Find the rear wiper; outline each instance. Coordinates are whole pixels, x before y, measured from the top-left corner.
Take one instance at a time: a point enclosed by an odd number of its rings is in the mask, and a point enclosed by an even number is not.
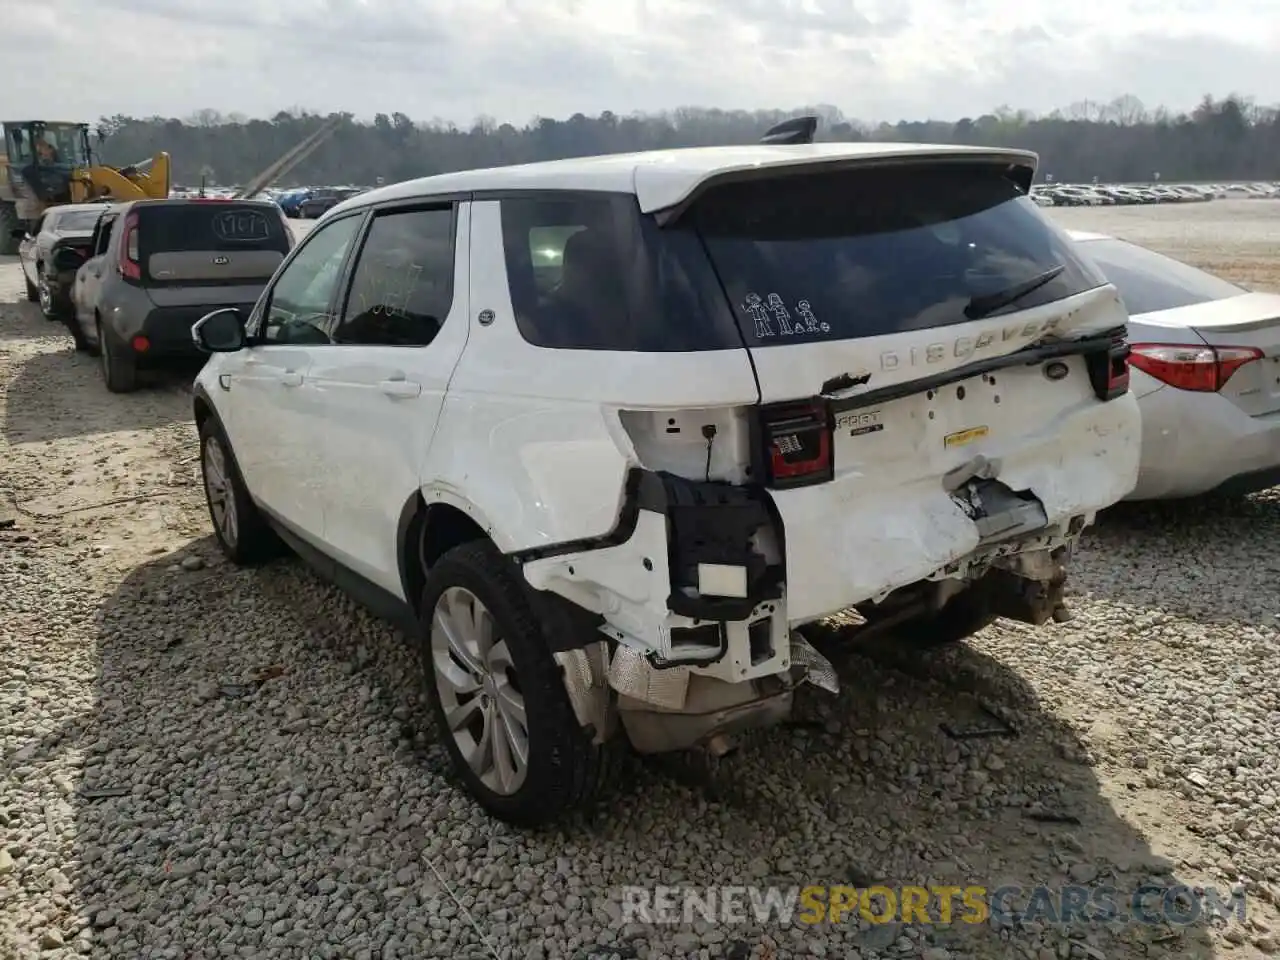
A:
[[[966,319],[977,320],[988,316],[1000,309],[1013,303],[1049,283],[1065,271],[1065,265],[1057,265],[1041,273],[998,292],[973,296],[963,311]]]

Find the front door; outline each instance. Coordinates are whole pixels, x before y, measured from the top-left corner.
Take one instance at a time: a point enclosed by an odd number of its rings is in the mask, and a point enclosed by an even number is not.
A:
[[[312,395],[324,397],[325,417],[312,423],[322,429],[311,442],[322,458],[325,483],[325,548],[335,560],[398,597],[402,595],[397,553],[397,532],[403,510],[419,490],[424,459],[439,418],[447,387],[467,340],[468,272],[468,206],[447,203],[375,211],[349,273],[351,280],[329,346],[315,350],[307,377]]]
[[[324,411],[308,394],[307,374],[315,347],[328,343],[335,298],[344,263],[363,221],[361,214],[333,220],[308,235],[276,275],[254,310],[249,323],[249,346],[236,354],[226,370],[224,424],[247,488],[260,505],[302,537],[318,542],[323,534],[323,510],[319,494],[326,479],[314,471],[316,454],[309,446],[320,430],[309,418],[324,418]]]

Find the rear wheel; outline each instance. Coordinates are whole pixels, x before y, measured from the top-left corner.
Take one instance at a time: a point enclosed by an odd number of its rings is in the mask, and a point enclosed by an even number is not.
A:
[[[578,723],[529,601],[512,563],[487,540],[475,540],[448,551],[429,571],[422,596],[419,646],[426,696],[454,769],[474,798],[496,818],[522,826],[544,825],[591,801],[601,788],[609,752],[594,744]]]
[[[114,393],[127,393],[135,391],[138,385],[138,379],[136,359],[122,346],[115,342],[99,318],[96,325],[102,373],[108,390]]]
[[[53,295],[41,264],[36,264],[37,279],[37,298],[43,315],[47,320],[54,321],[60,320],[54,305]]]
[[[991,613],[982,592],[970,587],[950,600],[940,609],[902,623],[893,632],[894,636],[905,645],[922,650],[935,648],[961,642],[995,622],[999,617]]]

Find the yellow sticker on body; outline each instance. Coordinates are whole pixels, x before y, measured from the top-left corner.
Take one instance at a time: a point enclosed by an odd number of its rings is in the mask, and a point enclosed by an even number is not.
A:
[[[970,428],[952,433],[944,437],[944,444],[947,448],[962,446],[987,436],[990,429],[984,425]]]

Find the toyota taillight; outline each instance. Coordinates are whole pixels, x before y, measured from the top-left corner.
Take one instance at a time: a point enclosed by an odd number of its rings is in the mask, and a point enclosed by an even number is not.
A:
[[[834,474],[831,418],[828,406],[824,401],[813,400],[800,402],[765,405],[759,408],[758,420],[757,471],[766,486],[776,489],[785,489],[830,481]]]
[[[123,277],[132,280],[141,280],[141,273],[138,232],[138,217],[136,213],[132,213],[125,219],[118,255],[118,267]]]
[[[1168,385],[1184,390],[1198,392],[1218,392],[1237,370],[1249,363],[1264,357],[1263,350],[1251,347],[1215,347],[1202,345],[1139,343],[1131,345],[1131,363],[1140,370]]]

